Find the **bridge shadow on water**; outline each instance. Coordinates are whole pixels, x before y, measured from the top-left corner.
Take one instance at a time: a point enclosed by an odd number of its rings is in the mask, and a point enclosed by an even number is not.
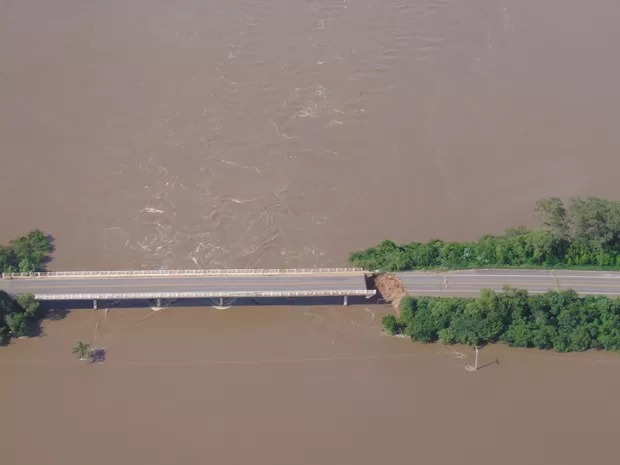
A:
[[[233,311],[237,307],[274,307],[289,308],[315,306],[344,306],[344,297],[336,296],[323,297],[268,298],[223,298],[223,305],[220,305],[220,299],[202,298],[174,299],[176,300],[161,299],[161,308],[181,308],[194,307],[209,310]],[[45,337],[44,324],[46,320],[62,320],[73,310],[93,310],[93,300],[77,300],[75,301],[42,301],[39,308],[42,318],[31,322],[28,331],[29,337]],[[110,309],[141,309],[157,307],[157,300],[97,300],[97,308],[101,310]],[[372,305],[377,304],[377,295],[367,298],[363,296],[349,296],[347,300],[347,306],[362,305]],[[98,352],[93,354],[93,362],[101,362],[105,360],[105,354],[103,350],[97,348]],[[5,345],[9,342],[10,338],[0,338],[0,346]]]
[[[222,303],[219,299],[209,298],[161,299],[161,308],[174,308],[199,307],[207,309],[228,309],[232,310],[236,307],[281,307],[324,306],[343,306],[345,297],[333,296],[327,297],[265,298],[224,298]],[[80,300],[78,301],[53,301],[41,302],[41,309],[47,313],[44,319],[58,320],[62,319],[72,310],[82,310],[93,309],[93,300]],[[97,300],[97,309],[140,309],[157,307],[157,301],[153,299],[146,300],[142,299],[133,300]],[[369,298],[362,296],[349,296],[347,304],[352,305],[377,304],[377,296]]]

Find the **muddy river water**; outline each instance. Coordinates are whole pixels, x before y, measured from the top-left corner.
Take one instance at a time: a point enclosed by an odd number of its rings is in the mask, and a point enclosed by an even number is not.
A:
[[[362,306],[345,308],[239,308],[232,311],[175,308],[154,312],[147,310],[74,311],[62,319],[45,322],[45,337],[17,341],[0,351],[0,395],[3,420],[0,424],[3,464],[22,464],[199,463],[287,465],[415,463],[434,464],[616,464],[620,448],[618,434],[620,359],[616,354],[593,353],[564,355],[494,346],[481,350],[479,372],[466,371],[474,355],[469,347],[414,344],[407,340],[380,335],[380,318],[387,310]],[[72,357],[69,350],[77,339],[86,340],[106,350],[106,361],[86,366]]]
[[[615,59],[620,5],[612,0],[598,0],[593,4],[577,0],[400,0],[372,1],[340,0],[139,1],[1,0],[0,5],[0,157],[0,212],[5,219],[0,236],[2,242],[37,225],[56,237],[55,269],[108,269],[176,267],[243,267],[343,265],[351,249],[366,247],[388,237],[398,240],[422,240],[434,236],[460,240],[518,224],[531,224],[533,203],[544,196],[596,195],[618,197],[620,94],[620,60]]]
[[[517,224],[531,225],[533,203],[544,196],[596,195],[619,199],[620,96],[619,3],[612,0],[365,0],[175,0],[19,0],[0,0],[0,243],[37,226],[55,236],[54,269],[343,266],[350,251],[382,240],[467,239]],[[44,336],[0,347],[0,447],[3,464],[215,463],[302,464],[616,464],[618,458],[620,358],[607,354],[564,355],[490,347],[482,352],[487,361],[500,360],[473,374],[464,370],[472,355],[467,348],[420,345],[379,335],[383,307],[241,308],[223,312],[207,309],[75,311],[44,323]],[[79,339],[107,348],[107,360],[87,367],[70,357],[70,347]]]

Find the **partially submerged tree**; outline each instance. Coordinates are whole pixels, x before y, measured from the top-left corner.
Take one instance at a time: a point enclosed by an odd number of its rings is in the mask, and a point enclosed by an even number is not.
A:
[[[13,313],[6,316],[5,320],[11,334],[16,337],[22,337],[28,335],[28,316],[24,313]]]
[[[35,298],[33,294],[26,293],[17,295],[16,300],[19,305],[23,311],[29,318],[33,318],[37,316],[39,310],[40,304]]]
[[[25,335],[27,327],[26,327],[22,315],[22,310],[15,300],[10,295],[4,291],[0,289],[0,332],[5,335],[11,334],[17,336],[21,336]]]
[[[401,326],[395,316],[391,314],[383,316],[382,321],[384,329],[388,334],[393,335],[400,334],[401,330]]]
[[[92,361],[94,352],[90,347],[90,345],[79,340],[73,348],[72,352],[75,356],[81,360],[86,361]]]
[[[45,263],[49,260],[49,256],[53,249],[51,238],[39,229],[30,232],[24,236],[19,237],[11,241],[9,247],[4,247],[0,246],[0,272],[26,272],[41,271],[45,268]]]
[[[24,294],[12,296],[5,292],[0,290],[0,333],[6,336],[11,335],[16,337],[20,337],[29,335],[32,322],[41,316],[38,311],[39,309],[39,303],[32,294]]]

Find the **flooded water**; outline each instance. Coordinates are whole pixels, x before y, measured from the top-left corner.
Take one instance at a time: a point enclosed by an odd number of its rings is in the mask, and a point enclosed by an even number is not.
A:
[[[531,224],[534,201],[545,196],[598,195],[617,198],[620,136],[620,60],[615,60],[620,6],[617,1],[544,0],[399,0],[371,1],[337,0],[139,1],[0,0],[0,157],[0,214],[8,219],[0,232],[1,241],[38,226],[56,237],[55,269],[316,266],[343,265],[349,252],[389,237],[398,240],[421,240],[436,236],[460,240],[520,223]]]
[[[617,58],[619,3],[615,1],[538,0],[339,0],[137,1],[0,0],[0,185],[1,243],[38,226],[56,237],[55,269],[336,266],[345,264],[348,252],[383,240],[466,239],[517,224],[531,224],[533,203],[544,196],[596,195],[619,198],[620,62]],[[483,350],[483,362],[500,360],[473,374],[464,369],[471,361],[470,349],[420,345],[379,335],[380,308],[234,308],[230,311],[184,309],[149,311],[77,312],[46,324],[44,337],[16,341],[0,351],[0,446],[3,464],[215,463],[302,464],[608,464],[617,463],[620,367],[617,354],[561,355],[494,347]],[[107,349],[107,361],[87,366],[73,359],[69,350],[78,338]]]
[[[466,371],[474,356],[469,348],[414,344],[407,340],[380,335],[380,321],[386,309],[375,307],[323,308],[242,308],[226,311],[207,309],[130,310],[74,311],[63,319],[45,322],[45,337],[17,341],[0,351],[0,395],[3,417],[0,427],[3,465],[145,463],[166,465],[171,463],[352,464],[412,463],[485,465],[506,464],[615,464],[620,453],[617,390],[620,380],[620,358],[615,354],[593,353],[564,355],[494,346],[481,350],[479,372]],[[106,361],[88,365],[75,359],[69,351],[78,339],[88,341],[106,350]]]

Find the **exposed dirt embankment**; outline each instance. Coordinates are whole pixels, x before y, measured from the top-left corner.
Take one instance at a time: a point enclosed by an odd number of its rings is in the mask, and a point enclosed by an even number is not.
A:
[[[380,297],[391,303],[398,315],[400,301],[407,293],[402,281],[394,275],[387,273],[376,275],[372,275],[367,278],[369,289],[376,289],[380,295]]]

